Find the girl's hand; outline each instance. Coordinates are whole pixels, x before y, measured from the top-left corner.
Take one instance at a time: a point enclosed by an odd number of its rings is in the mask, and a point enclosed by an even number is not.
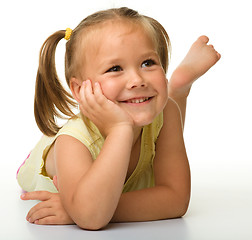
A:
[[[27,193],[21,195],[21,199],[24,200],[40,200],[41,202],[36,205],[32,208],[31,209],[27,215],[26,219],[31,223],[42,225],[47,225],[58,224],[56,225],[65,224],[75,224],[62,206],[60,198],[59,193],[53,193],[45,191],[36,191]],[[58,190],[57,177],[58,176],[54,176],[53,181],[54,185]]]
[[[41,202],[32,207],[28,213],[26,219],[31,223],[42,225],[66,224],[74,224],[73,220],[72,220],[63,207],[60,198],[59,193],[53,193],[45,191],[35,191],[33,192],[29,192],[21,195],[21,199],[24,200],[40,200]]]
[[[27,193],[21,195],[21,199],[24,200],[40,200],[41,202],[32,207],[27,215],[26,219],[31,223],[42,225],[64,224],[74,224],[73,220],[70,217],[62,206],[60,198],[59,193],[53,193],[45,191],[36,191]]]
[[[105,97],[102,91],[100,84],[97,82],[94,83],[94,88],[92,88],[91,80],[87,80],[82,83],[80,94],[80,109],[84,115],[88,117],[98,128],[105,137],[109,135],[111,131],[118,127],[121,127],[125,126],[129,127],[133,127],[133,121],[127,112],[122,109],[115,103]]]

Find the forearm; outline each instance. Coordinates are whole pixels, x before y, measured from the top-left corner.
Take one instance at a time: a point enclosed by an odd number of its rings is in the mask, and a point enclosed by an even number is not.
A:
[[[168,96],[172,99],[178,104],[181,114],[182,126],[184,127],[186,112],[187,98],[190,92],[191,86],[190,86],[187,85],[183,86],[183,81],[186,81],[184,80],[189,78],[188,77],[187,71],[189,70],[186,71],[178,67],[173,73],[169,81],[168,90]]]
[[[183,196],[178,194],[171,189],[165,186],[156,186],[156,187],[125,193],[121,197],[114,215],[111,221],[114,222],[142,221],[147,221],[163,219],[175,218],[183,216],[186,213],[189,202],[190,196],[189,192]]]
[[[173,99],[178,105],[180,110],[181,116],[182,126],[184,130],[185,119],[186,113],[187,101],[187,97],[178,97],[174,96],[171,94],[168,96]]]
[[[113,133],[106,138],[104,145],[98,157],[85,175],[81,179],[75,190],[72,201],[72,209],[73,213],[72,215],[75,222],[80,226],[84,228],[93,228],[93,226],[97,226],[99,228],[108,223],[112,217],[120,198],[128,167],[133,139],[133,134],[130,130],[126,129],[124,131]]]

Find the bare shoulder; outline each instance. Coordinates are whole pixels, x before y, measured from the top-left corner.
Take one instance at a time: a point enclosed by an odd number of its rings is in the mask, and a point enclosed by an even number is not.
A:
[[[92,158],[91,154],[86,146],[81,142],[77,139],[71,136],[67,135],[60,135],[56,140],[55,144],[54,149],[55,158],[58,160],[58,164],[62,163],[63,161],[65,165],[69,160],[71,163],[73,169],[76,165],[85,163],[84,162],[88,163],[92,163]],[[74,160],[74,165],[73,163]]]
[[[55,142],[55,147],[60,148],[62,150],[68,149],[72,149],[76,147],[79,148],[85,149],[89,152],[87,148],[81,141],[76,138],[66,134],[63,134],[58,136]]]
[[[68,135],[60,135],[57,139],[55,143],[54,149],[56,170],[59,184],[60,191],[64,193],[65,197],[69,199],[72,195],[74,190],[73,186],[77,186],[77,184],[85,173],[86,173],[91,166],[93,161],[91,154],[86,146],[81,142],[75,138]]]
[[[83,148],[83,144],[81,142],[74,138],[68,135],[61,135],[57,137],[55,141],[51,146],[46,157],[45,165],[47,174],[51,178],[56,175],[56,162],[55,153],[56,151],[62,153],[63,151],[65,155],[68,151],[72,151],[73,148],[78,148],[81,149],[82,147],[84,152],[85,150],[85,148]]]

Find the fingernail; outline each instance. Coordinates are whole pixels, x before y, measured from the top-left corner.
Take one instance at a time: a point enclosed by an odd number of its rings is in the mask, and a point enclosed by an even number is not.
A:
[[[25,194],[23,194],[19,197],[22,199],[25,198]]]

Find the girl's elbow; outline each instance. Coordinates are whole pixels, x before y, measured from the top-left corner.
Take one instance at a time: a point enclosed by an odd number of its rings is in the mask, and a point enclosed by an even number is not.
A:
[[[190,197],[185,198],[182,202],[181,202],[179,207],[178,210],[179,210],[177,214],[178,216],[176,217],[183,217],[187,212],[189,207]]]
[[[76,224],[81,228],[85,230],[95,231],[100,230],[107,226],[108,223],[100,221],[76,221]]]
[[[187,212],[189,205],[189,203],[187,203],[182,206],[178,215],[180,215],[177,217],[183,217]]]
[[[100,230],[107,226],[108,222],[109,224],[109,219],[105,216],[100,215],[97,211],[93,212],[87,211],[87,209],[83,211],[79,211],[74,218],[75,219],[75,223],[81,228],[87,230],[91,230],[95,231],[96,230]]]
[[[73,214],[70,214],[76,225],[78,225],[81,229],[90,230],[99,230],[103,228],[109,223],[110,219],[107,212],[100,208],[95,204],[90,203],[90,201],[85,202],[82,200],[83,198],[78,196],[74,196],[71,206],[71,213]]]

